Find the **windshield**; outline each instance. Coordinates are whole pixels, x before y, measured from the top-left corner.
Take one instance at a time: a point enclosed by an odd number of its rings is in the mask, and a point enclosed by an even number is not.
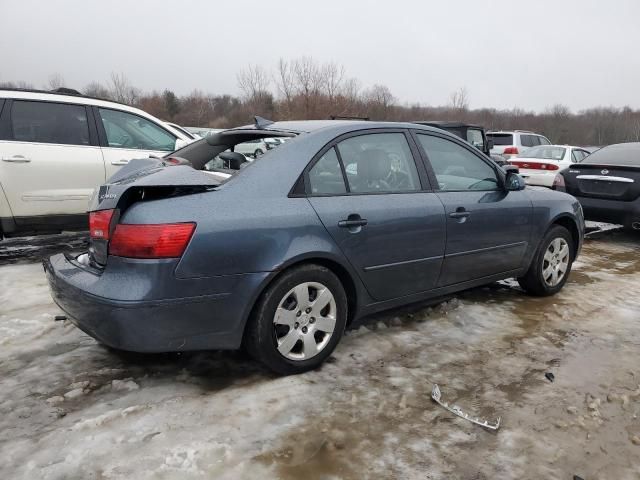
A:
[[[529,158],[542,159],[559,161],[563,159],[566,152],[566,148],[560,147],[539,146],[527,149],[520,157]]]
[[[598,150],[586,157],[581,163],[584,164],[603,164],[612,165],[635,166],[640,166],[640,143],[628,143],[608,146]]]
[[[487,137],[493,140],[494,145],[496,146],[501,145],[499,146],[506,145],[513,145],[513,135],[511,134],[487,134]]]

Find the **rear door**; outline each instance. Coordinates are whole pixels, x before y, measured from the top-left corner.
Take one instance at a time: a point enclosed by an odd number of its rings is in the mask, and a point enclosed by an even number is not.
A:
[[[107,180],[123,166],[127,164],[130,160],[138,158],[147,158],[151,155],[161,157],[175,150],[177,137],[167,129],[146,118],[132,113],[114,109],[98,107],[93,107],[95,115],[106,171]]]
[[[432,184],[437,185],[437,195],[444,205],[446,217],[446,232],[447,238],[445,256],[438,285],[445,286],[512,271],[521,268],[530,239],[532,220],[532,204],[525,191],[505,191],[495,165],[467,145],[433,134],[415,131],[415,136],[425,158]]]
[[[43,101],[9,100],[2,111],[0,134],[0,180],[17,223],[25,223],[22,217],[62,215],[84,215],[94,189],[105,181],[105,170],[101,152],[98,145],[95,127],[90,120],[90,111],[83,105]]]
[[[375,300],[385,300],[435,288],[440,271],[445,244],[444,206],[430,188],[424,167],[415,161],[416,149],[405,130],[375,130],[342,137],[335,143],[325,148],[307,170],[305,181],[309,200],[329,233],[357,271],[370,294]]]

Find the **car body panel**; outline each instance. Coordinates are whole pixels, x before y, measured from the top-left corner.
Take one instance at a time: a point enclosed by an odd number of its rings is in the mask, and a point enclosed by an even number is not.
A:
[[[372,297],[377,300],[384,300],[431,289],[436,286],[442,263],[446,237],[443,206],[435,194],[428,192],[310,197],[309,201],[336,243],[352,264]],[[367,220],[367,224],[361,227],[345,228],[339,226],[339,222],[355,215]]]
[[[532,203],[526,191],[508,191],[493,191],[439,192],[438,196],[444,204],[447,221],[447,247],[439,283],[440,287],[521,268],[530,242],[532,223]],[[459,211],[462,209],[469,214],[466,218],[451,218],[449,215]]]

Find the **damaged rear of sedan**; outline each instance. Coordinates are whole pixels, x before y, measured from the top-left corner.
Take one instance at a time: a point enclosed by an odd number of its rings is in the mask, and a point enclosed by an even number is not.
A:
[[[55,255],[44,263],[54,300],[78,327],[107,346],[131,351],[154,352],[246,348],[256,358],[281,374],[298,373],[317,367],[331,354],[348,324],[370,313],[437,297],[509,277],[517,277],[524,288],[536,295],[551,295],[562,289],[582,243],[584,225],[581,209],[573,197],[559,192],[525,189],[523,180],[514,171],[502,169],[463,141],[441,130],[413,124],[349,121],[270,122],[257,118],[256,125],[219,132],[163,158],[133,161],[96,192],[90,210],[90,247],[88,253]],[[294,138],[250,163],[234,149],[240,142],[272,137]]]

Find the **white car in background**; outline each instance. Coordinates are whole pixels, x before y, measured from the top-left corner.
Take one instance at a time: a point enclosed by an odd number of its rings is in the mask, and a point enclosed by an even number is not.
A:
[[[574,163],[580,163],[590,152],[580,147],[564,145],[545,145],[530,148],[520,155],[510,160],[509,164],[519,167],[519,174],[524,178],[527,184],[540,186],[551,187],[558,172]]]
[[[490,151],[490,155],[500,155],[506,159],[513,158],[523,153],[529,148],[535,147],[541,145],[550,145],[551,143],[545,136],[528,131],[522,130],[516,130],[512,131],[495,131],[487,132],[487,138],[493,142],[493,146]]]
[[[282,144],[280,141],[273,138],[260,138],[262,139],[257,139],[238,144],[234,147],[234,151],[242,154],[248,157],[256,158],[261,155],[274,148]]]
[[[200,138],[204,138],[208,135],[222,131],[224,129],[218,129],[202,127],[184,127],[185,130],[191,134]]]
[[[93,191],[132,159],[166,155],[194,140],[143,111],[126,105],[84,96],[73,90],[64,89],[54,92],[14,89],[0,89],[0,237],[88,228],[86,211]]]

